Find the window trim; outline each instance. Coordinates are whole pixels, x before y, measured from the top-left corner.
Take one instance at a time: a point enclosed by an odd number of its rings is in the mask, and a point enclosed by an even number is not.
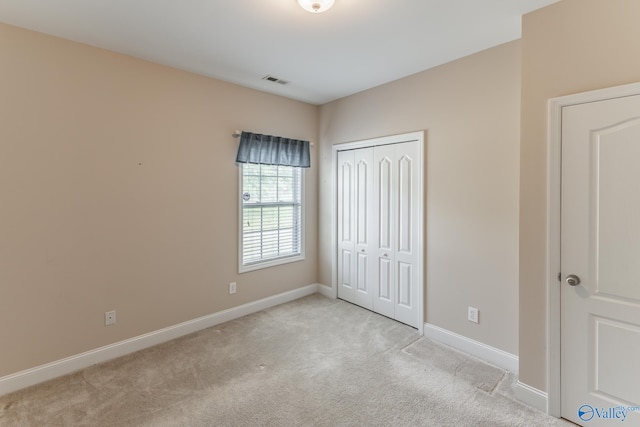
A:
[[[242,228],[243,220],[243,201],[242,197],[243,191],[243,175],[244,163],[238,163],[238,212],[237,216],[238,220],[238,273],[244,273],[305,260],[305,231],[306,203],[305,168],[300,168],[300,189],[301,193],[300,202],[300,254],[280,257],[263,261],[258,261],[247,265],[243,265],[243,232]]]

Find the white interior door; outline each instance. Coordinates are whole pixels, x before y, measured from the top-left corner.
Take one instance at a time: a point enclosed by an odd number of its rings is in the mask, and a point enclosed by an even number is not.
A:
[[[353,186],[355,172],[354,159],[354,151],[339,151],[337,157],[338,167],[337,210],[338,208],[337,223],[337,247],[338,251],[337,262],[338,266],[337,271],[337,277],[338,297],[350,302],[355,303],[354,263],[355,241],[353,228],[354,218],[354,201]]]
[[[396,183],[395,243],[395,280],[396,284],[395,307],[395,319],[402,322],[417,327],[419,320],[419,309],[420,257],[419,244],[422,237],[418,224],[421,211],[421,188],[419,184],[421,177],[421,155],[420,144],[416,141],[395,145]]]
[[[373,196],[375,233],[374,239],[375,249],[374,255],[375,271],[373,301],[373,311],[395,319],[396,292],[395,269],[395,257],[396,245],[395,231],[397,196],[397,176],[394,145],[386,145],[375,148],[373,161],[375,166],[374,173],[375,192]]]
[[[355,257],[355,303],[369,310],[373,309],[373,280],[375,273],[371,252],[374,231],[375,227],[372,221],[373,197],[373,148],[354,150],[354,164],[355,168],[354,185],[354,207]]]
[[[623,425],[640,425],[640,413],[628,409],[640,405],[640,168],[640,95],[563,107],[562,114],[561,290],[561,412],[563,417],[581,425],[596,426],[615,425],[614,421],[625,421]]]
[[[371,250],[375,226],[373,224],[373,148],[364,148],[363,149],[342,151],[338,153],[338,246],[339,250],[338,269],[338,297],[366,308],[373,309],[373,285],[374,265],[372,261]]]
[[[422,201],[420,181],[421,155],[420,145],[417,141],[374,147],[374,179],[376,192],[373,199],[376,227],[374,239],[375,245],[375,262],[376,266],[373,301],[374,311],[416,327],[420,321],[419,316],[420,257],[419,244],[422,237],[418,227]]]
[[[423,319],[422,266],[423,236],[422,232],[423,182],[423,133],[418,132],[341,145],[336,151],[337,173],[337,237],[336,241],[337,257],[337,269],[336,280],[338,297],[417,328],[421,332]]]

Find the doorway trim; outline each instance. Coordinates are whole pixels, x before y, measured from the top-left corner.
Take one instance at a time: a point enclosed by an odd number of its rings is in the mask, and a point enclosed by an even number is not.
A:
[[[331,218],[331,271],[332,283],[329,295],[324,294],[332,298],[337,298],[338,292],[337,278],[338,274],[337,268],[338,246],[337,240],[338,200],[338,168],[337,155],[339,151],[354,150],[354,149],[401,143],[413,141],[418,141],[420,146],[420,156],[421,170],[419,180],[421,201],[419,211],[419,233],[421,237],[419,241],[419,272],[420,282],[418,288],[418,304],[419,320],[417,328],[419,334],[423,336],[425,319],[424,314],[425,283],[424,272],[425,222],[424,218],[425,206],[425,162],[424,131],[413,132],[388,136],[335,144],[332,145],[332,195]]]
[[[546,272],[547,302],[547,414],[560,418],[561,414],[561,297],[560,283],[558,275],[561,271],[561,248],[560,244],[561,232],[561,179],[562,161],[561,157],[562,137],[562,112],[564,107],[609,99],[640,95],[640,83],[635,83],[602,89],[549,99],[548,104],[547,189],[547,249]]]

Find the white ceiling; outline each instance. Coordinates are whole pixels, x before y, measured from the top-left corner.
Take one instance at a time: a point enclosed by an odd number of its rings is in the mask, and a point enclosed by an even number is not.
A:
[[[521,37],[521,15],[559,0],[336,0],[332,10],[319,14],[312,14],[299,7],[296,0],[0,0],[0,22],[30,29],[100,47],[256,89],[315,104],[321,104],[385,83]],[[290,82],[286,86],[262,80],[267,74]]]

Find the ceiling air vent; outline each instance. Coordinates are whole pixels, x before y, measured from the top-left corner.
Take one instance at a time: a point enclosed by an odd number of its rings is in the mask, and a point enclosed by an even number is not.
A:
[[[270,82],[277,83],[283,85],[284,85],[290,82],[268,75],[262,78],[262,79]]]

